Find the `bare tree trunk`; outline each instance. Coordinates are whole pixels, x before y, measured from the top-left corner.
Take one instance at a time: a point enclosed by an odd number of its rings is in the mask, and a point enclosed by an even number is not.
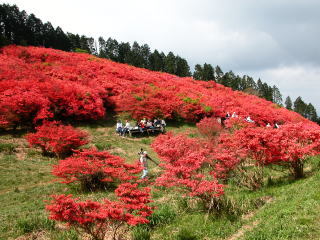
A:
[[[304,173],[303,169],[304,165],[302,161],[300,159],[296,161],[291,164],[291,166],[292,166],[295,179],[299,179],[304,177]]]

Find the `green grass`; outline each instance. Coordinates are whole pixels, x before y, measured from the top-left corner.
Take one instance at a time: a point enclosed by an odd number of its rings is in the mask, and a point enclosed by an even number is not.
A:
[[[155,209],[149,224],[130,228],[129,236],[133,239],[177,240],[206,239],[228,239],[236,233],[239,237],[235,239],[320,239],[320,193],[319,189],[320,175],[320,157],[314,157],[306,166],[306,178],[296,181],[292,180],[287,171],[281,171],[281,168],[265,169],[264,187],[257,191],[251,191],[237,185],[236,181],[231,181],[226,191],[226,197],[222,202],[223,209],[220,214],[208,214],[199,202],[190,198],[183,198],[181,193],[177,191],[154,187],[152,191]],[[39,150],[29,148],[23,137],[25,132],[17,134],[9,133],[0,136],[0,223],[0,239],[14,239],[22,235],[29,239],[35,238],[32,234],[45,234],[47,239],[81,239],[75,231],[63,229],[52,221],[47,219],[45,205],[51,194],[72,194],[84,199],[100,200],[107,197],[113,197],[112,192],[103,191],[93,192],[82,192],[77,184],[67,185],[58,183],[51,174],[52,165],[57,163],[59,159],[44,157]],[[122,157],[131,163],[137,161],[140,148],[144,148],[154,160],[159,161],[157,156],[150,146],[155,137],[129,138],[124,138],[117,135],[114,130],[114,121],[101,121],[95,123],[77,125],[82,129],[88,131],[91,136],[90,143],[85,148],[95,147],[101,150],[105,150]],[[168,122],[167,131],[178,133],[186,133],[191,137],[199,137],[194,124],[172,123]],[[150,176],[154,178],[159,174],[160,168],[150,161]]]

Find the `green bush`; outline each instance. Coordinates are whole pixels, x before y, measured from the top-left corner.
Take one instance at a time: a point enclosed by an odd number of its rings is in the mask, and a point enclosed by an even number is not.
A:
[[[98,150],[103,151],[103,150],[107,150],[111,149],[112,146],[111,143],[96,143],[95,146]]]
[[[150,232],[147,228],[138,226],[139,227],[134,228],[133,232],[132,233],[132,239],[135,240],[150,240]]]
[[[55,225],[55,222],[44,217],[31,217],[33,218],[18,219],[17,223],[17,227],[23,234],[32,232],[36,230],[46,229],[49,230],[53,230]]]
[[[154,211],[152,215],[148,218],[150,222],[149,222],[148,226],[152,228],[157,226],[167,224],[173,221],[176,216],[176,212],[168,205],[162,205]]]
[[[182,230],[181,228],[176,237],[177,240],[197,240],[198,238],[195,234],[188,229],[184,228]]]
[[[141,143],[143,144],[150,145],[151,143],[151,139],[147,138],[143,138],[142,140],[141,138]]]
[[[15,152],[15,149],[16,145],[11,143],[0,143],[0,152],[2,152],[6,153],[11,154]]]

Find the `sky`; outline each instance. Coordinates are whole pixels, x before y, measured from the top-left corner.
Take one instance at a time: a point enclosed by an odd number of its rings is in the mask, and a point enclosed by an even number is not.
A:
[[[115,1],[103,0],[71,0],[67,1],[59,0],[52,1],[36,0],[0,0],[1,3],[16,4],[20,9],[34,14],[44,22],[50,21],[54,27],[60,26],[64,31],[95,37],[114,38],[119,41],[142,44],[147,43],[152,49],[157,49],[166,53],[170,51],[186,59],[192,68],[196,64],[210,63],[214,66],[219,65],[225,73],[231,69],[235,74],[252,76],[255,80],[259,78],[270,85],[275,85],[280,89],[284,100],[289,94],[293,102],[299,95],[307,103],[312,102],[320,115],[320,0],[314,0],[198,0],[119,0]]]

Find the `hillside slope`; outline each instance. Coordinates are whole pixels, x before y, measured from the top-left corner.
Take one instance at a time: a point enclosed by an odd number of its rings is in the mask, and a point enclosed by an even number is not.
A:
[[[2,49],[0,56],[0,106],[2,110],[0,116],[0,125],[7,127],[29,120],[34,121],[49,118],[64,118],[69,117],[77,120],[102,118],[105,113],[105,108],[114,110],[118,112],[129,112],[133,118],[138,119],[144,117],[150,118],[159,117],[170,119],[184,119],[188,121],[197,121],[206,116],[224,117],[228,111],[242,117],[250,116],[258,125],[291,122],[308,121],[300,115],[258,97],[241,92],[235,91],[214,82],[195,81],[191,78],[182,78],[172,75],[134,67],[125,64],[121,64],[87,54],[71,53],[45,48],[9,46]],[[32,110],[26,110],[32,106]]]

